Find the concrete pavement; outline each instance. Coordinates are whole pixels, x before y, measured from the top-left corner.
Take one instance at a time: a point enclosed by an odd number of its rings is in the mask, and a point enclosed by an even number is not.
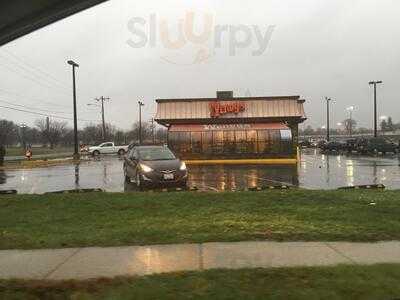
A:
[[[103,277],[143,275],[181,271],[197,271],[220,268],[234,269],[243,268],[261,268],[307,266],[322,266],[344,264],[400,263],[400,241],[369,243],[326,242],[252,242],[218,243],[163,245],[99,248],[80,248],[49,250],[8,250],[0,251],[0,278],[63,280],[74,279],[80,280]]]

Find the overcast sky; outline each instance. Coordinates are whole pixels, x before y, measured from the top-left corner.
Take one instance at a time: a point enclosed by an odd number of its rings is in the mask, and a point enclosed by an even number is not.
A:
[[[65,60],[72,59],[80,64],[77,75],[79,119],[84,120],[100,120],[100,108],[87,106],[95,97],[105,96],[111,99],[106,105],[106,121],[126,130],[138,119],[137,100],[145,102],[144,112],[146,120],[153,117],[156,109],[155,98],[214,97],[216,90],[233,90],[236,96],[258,96],[301,95],[306,101],[307,123],[315,127],[325,125],[325,109],[323,98],[328,96],[335,100],[332,109],[333,125],[346,119],[346,107],[355,105],[354,117],[362,127],[372,127],[373,105],[373,93],[367,82],[374,80],[383,80],[385,84],[379,87],[379,115],[392,116],[395,122],[400,122],[400,107],[397,95],[398,80],[400,73],[400,1],[390,0],[281,0],[243,1],[238,0],[204,1],[161,1],[111,0],[28,35],[0,48],[0,105],[68,118],[72,117],[71,70]],[[185,34],[179,47],[172,49],[166,44],[163,24],[167,24],[167,32],[173,41],[179,34],[179,21],[184,22],[188,12],[194,12],[195,20],[193,31],[199,35],[206,26],[205,15],[211,20],[211,32],[202,40],[195,43]],[[0,108],[0,117],[31,125],[40,116]],[[254,56],[254,51],[260,48],[257,37],[257,32],[270,41],[262,55]],[[230,25],[231,31],[223,31],[220,47],[216,47],[218,25]],[[242,47],[232,55],[235,38]],[[142,41],[142,47],[131,45]],[[88,121],[81,121],[79,125],[84,126]]]

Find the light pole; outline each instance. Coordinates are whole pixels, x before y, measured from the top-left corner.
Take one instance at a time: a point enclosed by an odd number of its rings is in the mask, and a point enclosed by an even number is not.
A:
[[[77,114],[76,95],[76,86],[75,69],[80,66],[72,60],[69,60],[67,63],[72,66],[73,82],[73,98],[74,118],[74,156],[73,156],[76,160],[80,158],[79,154],[78,145],[78,141],[77,122]]]
[[[331,98],[325,97],[325,99],[327,107],[327,140],[329,143],[330,139],[330,105],[329,105],[332,100]]]
[[[374,137],[377,137],[378,133],[377,116],[377,85],[384,83],[381,81],[373,81],[369,82],[369,85],[373,85],[374,87]]]
[[[346,109],[349,113],[349,123],[350,121],[349,128],[349,134],[351,138],[352,136],[353,122],[352,115],[354,110],[354,106],[351,106]]]
[[[22,144],[24,151],[26,151],[26,146],[25,135],[25,131],[27,127],[27,125],[23,123],[20,126],[21,130],[21,134]]]
[[[139,131],[138,133],[139,145],[143,144],[142,143],[142,106],[144,106],[144,103],[140,101],[138,101],[139,109]]]

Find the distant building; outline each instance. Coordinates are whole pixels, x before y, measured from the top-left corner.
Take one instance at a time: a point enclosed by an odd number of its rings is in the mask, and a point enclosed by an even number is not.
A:
[[[298,96],[258,97],[252,97],[234,98],[232,92],[219,92],[216,98],[170,99],[157,99],[157,108],[156,121],[168,128],[168,143],[171,149],[180,157],[187,160],[217,160],[288,158],[296,158],[298,141],[298,124],[304,122],[306,118],[303,105],[305,101]]]

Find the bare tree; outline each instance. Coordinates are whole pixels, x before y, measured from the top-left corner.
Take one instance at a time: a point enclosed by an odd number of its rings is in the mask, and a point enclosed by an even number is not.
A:
[[[3,146],[12,145],[18,142],[18,133],[17,126],[11,121],[4,120],[0,120],[0,145],[5,145]]]
[[[151,124],[146,122],[143,122],[141,127],[142,129],[142,137],[143,141],[151,141],[152,139],[152,135]],[[128,137],[129,141],[138,141],[139,139],[139,122],[133,123],[132,130],[128,132]]]
[[[61,122],[53,120],[49,120],[43,119],[39,119],[35,121],[35,126],[38,128],[42,135],[45,141],[49,144],[51,149],[58,145],[62,138],[64,137],[68,130],[67,127],[67,122]]]
[[[349,134],[354,132],[357,126],[357,121],[353,119],[347,119],[343,121],[343,123],[345,127],[347,133],[349,133]]]

